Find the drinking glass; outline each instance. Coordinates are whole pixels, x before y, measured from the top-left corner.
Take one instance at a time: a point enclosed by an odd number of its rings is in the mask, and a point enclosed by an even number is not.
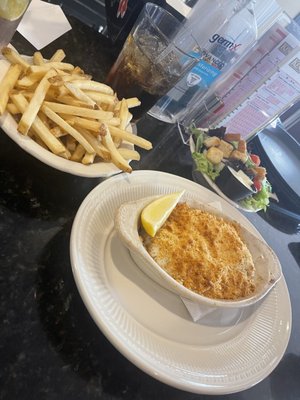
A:
[[[138,97],[141,102],[141,106],[131,110],[135,121],[141,117],[146,112],[181,79],[184,74],[196,64],[198,60],[192,53],[197,48],[197,44],[190,32],[183,28],[182,23],[166,10],[152,3],[146,3],[130,33],[124,45],[122,50],[107,77],[107,84],[111,86],[117,94],[119,99],[133,97]]]
[[[13,36],[16,31],[19,24],[31,0],[1,0],[0,3],[0,50],[9,44]]]

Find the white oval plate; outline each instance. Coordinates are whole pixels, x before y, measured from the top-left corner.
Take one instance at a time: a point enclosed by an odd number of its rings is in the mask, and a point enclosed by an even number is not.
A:
[[[28,153],[42,162],[58,170],[79,176],[92,178],[95,177],[103,177],[105,178],[117,174],[121,172],[114,164],[105,162],[96,162],[90,165],[86,165],[65,159],[54,154],[49,150],[45,149],[29,137],[21,134],[17,131],[17,123],[10,114],[6,112],[0,118],[0,126],[5,133],[20,147]],[[8,68],[9,64],[6,60],[0,59],[0,82]],[[126,143],[121,146],[133,149],[134,146]]]
[[[77,286],[89,312],[106,337],[121,353],[142,370],[157,379],[176,388],[196,393],[221,394],[237,392],[249,388],[269,375],[279,362],[287,348],[291,327],[291,309],[288,291],[283,277],[273,289],[259,304],[242,309],[218,310],[201,319],[199,323],[194,323],[180,298],[148,278],[134,263],[128,251],[118,238],[113,225],[115,212],[122,203],[153,195],[170,193],[185,189],[199,195],[203,202],[220,201],[224,212],[244,225],[255,234],[259,236],[258,232],[240,212],[217,195],[193,182],[177,176],[155,171],[137,171],[130,174],[120,174],[105,181],[96,187],[85,199],[79,209],[73,224],[70,245],[71,264]]]
[[[249,209],[244,207],[238,202],[236,202],[227,197],[214,182],[212,179],[211,179],[205,174],[200,171],[194,169],[193,174],[193,179],[200,184],[201,184],[200,180],[198,179],[197,178],[197,174],[201,175],[212,189],[220,196],[227,201],[232,205],[237,208],[243,211],[248,212],[257,212],[261,210],[261,208],[253,209]],[[191,154],[195,151],[195,144],[191,136],[189,142]]]

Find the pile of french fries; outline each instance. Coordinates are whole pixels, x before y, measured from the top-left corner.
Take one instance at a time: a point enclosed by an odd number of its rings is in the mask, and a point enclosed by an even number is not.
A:
[[[4,77],[0,83],[0,115],[7,111],[14,117],[18,124],[17,128],[20,134],[28,135],[39,144],[58,156],[87,165],[97,162],[111,162],[118,168],[126,172],[132,172],[128,160],[139,160],[140,155],[137,151],[126,147],[121,147],[122,143],[129,143],[150,151],[152,143],[128,131],[132,117],[129,109],[140,105],[140,101],[136,98],[131,98],[119,100],[111,87],[105,84],[95,81],[80,68],[69,63],[63,62],[65,55],[62,49],[57,50],[49,60],[45,60],[40,52],[35,52],[30,63],[16,51],[11,48],[5,47],[1,50],[5,58],[9,61],[10,65]]]

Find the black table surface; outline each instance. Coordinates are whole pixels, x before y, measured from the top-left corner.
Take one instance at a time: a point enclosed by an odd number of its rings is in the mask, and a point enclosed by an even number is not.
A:
[[[101,180],[73,176],[50,168],[23,151],[0,130],[0,312],[1,318],[0,341],[0,399],[62,399],[67,400],[120,399],[178,399],[183,400],[204,399],[212,396],[191,394],[168,386],[145,374],[120,354],[103,335],[90,316],[81,299],[72,275],[69,253],[69,242],[73,219],[83,199]],[[283,218],[280,228],[262,213],[246,215],[276,252],[282,264],[284,275],[290,292],[293,314],[291,337],[286,352],[278,366],[266,379],[249,389],[239,393],[218,397],[224,399],[300,399],[300,307],[299,236],[289,231]],[[142,161],[132,163],[135,170],[159,170],[173,173],[192,180],[192,164],[188,147],[183,144],[175,128],[146,116],[137,125],[141,135],[152,140],[154,147],[151,152],[142,152]],[[67,55],[67,61],[80,66],[98,80],[103,81],[113,61],[107,45],[97,33],[70,17],[72,29],[42,51],[45,57],[51,56],[57,48],[63,48]],[[36,50],[17,33],[12,42],[21,53],[31,54]]]

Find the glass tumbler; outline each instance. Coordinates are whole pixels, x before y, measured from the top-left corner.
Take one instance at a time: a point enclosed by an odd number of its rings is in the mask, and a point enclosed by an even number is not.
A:
[[[28,7],[31,0],[0,0],[0,50],[9,44],[25,12]]]
[[[133,118],[135,122],[140,118],[164,95],[182,78],[183,75],[197,63],[197,59],[192,53],[197,48],[197,44],[190,32],[185,29],[179,20],[163,8],[151,3],[146,3],[130,33],[116,61],[110,71],[107,78],[106,83],[112,87],[120,100],[123,98],[138,97],[141,102],[141,106],[132,109]]]

